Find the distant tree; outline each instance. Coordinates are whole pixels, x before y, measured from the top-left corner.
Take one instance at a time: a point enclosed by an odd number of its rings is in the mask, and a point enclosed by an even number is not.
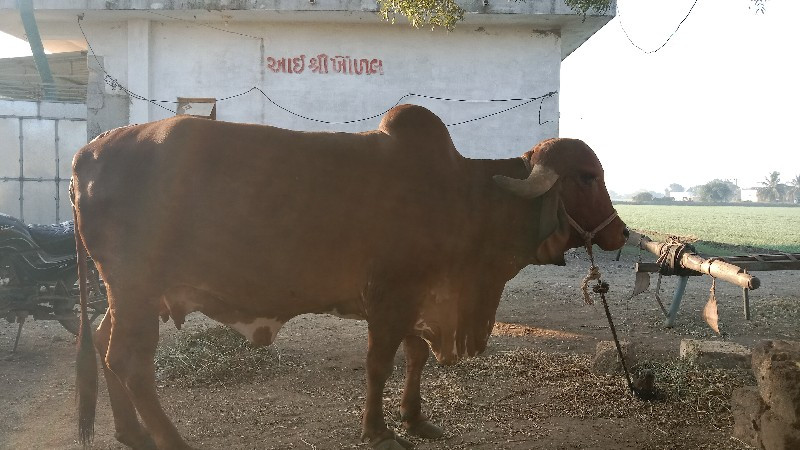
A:
[[[673,183],[669,185],[669,190],[672,192],[681,192],[685,191],[684,187],[682,185],[675,183]]]
[[[772,171],[765,179],[766,180],[759,183],[763,186],[758,188],[757,189],[757,197],[759,201],[768,202],[777,202],[782,200],[784,195],[783,188],[781,188],[780,177],[780,173],[776,171]]]
[[[800,174],[797,174],[790,182],[789,195],[787,200],[794,203],[800,203]]]
[[[695,190],[698,200],[706,202],[730,202],[736,197],[737,191],[737,187],[731,182],[715,179],[703,185],[695,187]]]
[[[636,202],[649,202],[653,200],[654,198],[653,194],[649,192],[639,192],[632,197],[632,200]]]

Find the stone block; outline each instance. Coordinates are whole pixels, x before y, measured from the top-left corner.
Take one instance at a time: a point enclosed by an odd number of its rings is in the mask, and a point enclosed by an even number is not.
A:
[[[596,347],[596,353],[593,361],[592,368],[593,373],[610,375],[623,373],[622,361],[620,360],[614,341],[600,341]],[[637,363],[634,346],[630,341],[620,341],[620,344],[625,362],[629,370]]]
[[[82,103],[72,103],[50,102],[41,102],[39,108],[39,114],[41,117],[61,119],[86,119],[86,105]]]
[[[38,102],[29,101],[0,100],[0,115],[7,116],[37,117],[38,113]]]
[[[751,362],[751,353],[746,347],[732,342],[722,341],[708,341],[687,339],[683,339],[680,344],[680,357],[688,360],[702,366],[721,369],[744,368],[750,368]]]
[[[752,355],[753,371],[757,381],[761,396],[769,406],[773,413],[779,416],[786,424],[800,426],[800,342],[794,341],[771,340],[761,342],[755,346]]]
[[[800,449],[800,427],[789,425],[770,409],[763,413],[760,420],[762,448],[766,450],[795,450]]]
[[[734,420],[733,431],[734,436],[751,446],[757,448],[761,448],[762,446],[760,435],[760,418],[767,408],[756,386],[744,386],[733,391],[731,399],[731,412]]]

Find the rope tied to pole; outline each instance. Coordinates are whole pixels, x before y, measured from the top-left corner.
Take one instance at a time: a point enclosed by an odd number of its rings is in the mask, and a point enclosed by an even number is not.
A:
[[[665,243],[660,246],[657,262],[659,268],[655,291],[655,298],[663,314],[668,317],[669,315],[660,296],[660,290],[662,277],[676,275],[682,276],[697,275],[697,273],[683,267],[681,261],[685,253],[696,253],[695,247],[688,243],[683,242],[678,236],[668,236]],[[639,247],[641,256],[641,236]]]
[[[584,240],[584,245],[590,260],[590,268],[583,280],[581,288],[583,293],[585,304],[591,305],[595,304],[588,291],[590,281],[597,280],[596,284],[592,288],[592,292],[600,295],[609,326],[625,376],[628,388],[638,399],[649,400],[656,397],[653,372],[646,371],[634,382],[629,371],[609,308],[606,296],[610,289],[609,283],[601,280],[601,272],[595,261],[592,248],[592,240],[597,233],[611,223],[618,216],[615,210],[611,215],[591,232],[586,232],[568,213],[566,218]]]
[[[657,262],[660,267],[659,274],[668,276],[677,275],[682,276],[697,275],[697,273],[683,267],[681,263],[682,258],[685,253],[696,253],[696,249],[693,245],[684,242],[676,236],[668,236],[666,242],[661,246]]]

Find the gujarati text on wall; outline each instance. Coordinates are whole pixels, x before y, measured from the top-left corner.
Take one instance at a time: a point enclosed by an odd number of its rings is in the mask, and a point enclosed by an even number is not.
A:
[[[360,58],[338,55],[330,57],[324,53],[310,58],[304,54],[294,57],[283,57],[279,58],[271,57],[266,57],[267,68],[275,73],[301,74],[307,70],[312,73],[321,74],[370,75],[384,75],[383,63],[381,59],[373,58]]]

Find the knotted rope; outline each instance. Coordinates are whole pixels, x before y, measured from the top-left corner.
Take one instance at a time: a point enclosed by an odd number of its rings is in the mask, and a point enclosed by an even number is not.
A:
[[[589,283],[594,280],[598,281],[592,288],[593,293],[600,295],[612,335],[624,372],[628,387],[636,397],[646,400],[656,397],[651,373],[645,375],[643,379],[647,381],[643,387],[637,387],[633,382],[623,354],[605,294],[609,292],[609,284],[601,280],[601,272],[594,259],[592,247],[592,240],[597,233],[611,223],[618,216],[615,210],[611,215],[591,232],[586,232],[568,213],[566,216],[569,222],[584,240],[584,245],[590,260],[590,268],[581,285],[585,304],[593,306],[594,302],[589,293]]]
[[[589,293],[588,287],[590,282],[594,280],[600,280],[601,274],[599,268],[595,263],[592,248],[592,241],[595,235],[613,221],[619,215],[615,210],[611,215],[594,229],[591,233],[586,231],[568,214],[565,215],[570,224],[584,240],[584,244],[591,263],[589,271],[582,281],[581,287],[583,294],[585,304],[591,305],[595,304]]]
[[[684,253],[689,252],[693,253],[697,250],[690,244],[682,242],[677,236],[668,236],[665,243],[661,245],[657,262],[659,266],[659,273],[655,290],[655,298],[662,312],[665,316],[669,315],[660,297],[660,289],[663,276],[681,275],[680,276],[696,275],[696,272],[684,268],[681,264],[681,260]],[[641,242],[639,246],[641,251]]]

